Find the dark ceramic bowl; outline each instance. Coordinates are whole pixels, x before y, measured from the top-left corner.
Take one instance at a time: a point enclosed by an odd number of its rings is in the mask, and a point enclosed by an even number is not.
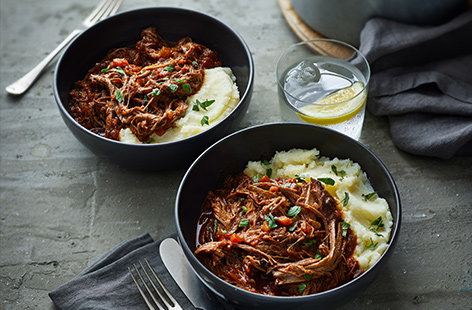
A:
[[[189,168],[181,183],[177,194],[175,214],[179,240],[186,256],[197,275],[207,287],[220,297],[231,303],[238,304],[244,309],[318,309],[327,309],[346,302],[352,297],[361,294],[367,286],[382,269],[392,252],[398,236],[401,222],[401,208],[399,194],[394,181],[384,164],[370,151],[360,143],[342,134],[326,128],[306,124],[284,123],[275,123],[253,127],[236,132],[214,144],[201,155]],[[331,290],[313,295],[294,297],[277,297],[258,294],[243,290],[220,279],[211,272],[194,256],[197,221],[200,215],[203,202],[208,191],[220,187],[228,175],[242,172],[249,160],[260,160],[271,158],[277,151],[288,150],[293,148],[318,149],[321,155],[330,157],[347,158],[359,163],[368,176],[375,190],[388,202],[394,219],[389,246],[377,263],[359,277],[350,282]]]
[[[54,79],[54,95],[63,119],[76,138],[96,154],[129,167],[149,169],[166,169],[182,167],[190,163],[209,145],[236,128],[247,109],[252,93],[254,70],[253,60],[249,48],[239,34],[217,19],[200,12],[180,8],[156,7],[123,12],[98,23],[82,33],[65,50],[56,67]],[[141,30],[149,26],[154,26],[165,40],[174,42],[185,36],[189,36],[196,42],[204,45],[217,52],[224,66],[230,67],[233,71],[240,94],[240,101],[234,110],[221,122],[205,131],[192,137],[169,143],[139,145],[127,144],[98,136],[78,124],[68,113],[69,93],[76,81],[81,80],[92,66],[104,57],[110,49],[134,44],[139,38]]]

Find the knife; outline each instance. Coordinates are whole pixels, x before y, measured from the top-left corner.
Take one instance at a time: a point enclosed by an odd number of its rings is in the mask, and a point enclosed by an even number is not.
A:
[[[223,309],[222,305],[218,302],[214,296],[211,296],[204,286],[197,277],[186,258],[181,247],[175,239],[171,238],[167,238],[161,242],[159,249],[160,255],[164,265],[180,288],[190,301],[195,308],[204,310]]]

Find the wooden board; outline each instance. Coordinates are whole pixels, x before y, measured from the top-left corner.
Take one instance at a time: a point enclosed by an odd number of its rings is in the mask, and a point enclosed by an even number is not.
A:
[[[306,24],[299,16],[295,10],[292,5],[291,0],[278,0],[278,4],[287,23],[294,33],[303,41],[323,38],[327,38],[316,31]],[[311,47],[313,50],[319,53],[330,55],[341,58],[346,59],[350,58],[352,54],[352,50],[336,44],[330,44],[328,43]]]

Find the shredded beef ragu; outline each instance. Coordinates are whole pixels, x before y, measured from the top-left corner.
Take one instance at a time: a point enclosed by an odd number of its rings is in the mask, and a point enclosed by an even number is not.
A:
[[[118,140],[120,129],[129,128],[141,142],[147,142],[152,134],[163,135],[179,118],[183,117],[188,106],[185,102],[186,98],[199,90],[203,82],[205,69],[221,66],[220,60],[213,51],[202,45],[195,43],[188,37],[180,39],[177,44],[172,45],[163,40],[157,33],[155,28],[150,27],[142,31],[140,40],[133,47],[124,47],[111,50],[104,59],[95,65],[70,93],[70,113],[81,125],[95,133],[111,139]]]
[[[349,227],[343,237],[342,212],[336,201],[323,187],[319,181],[311,179],[301,183],[294,178],[271,179],[264,175],[256,184],[250,177],[243,174],[228,177],[223,188],[208,193],[199,222],[199,234],[195,253],[205,266],[222,279],[241,288],[257,293],[282,296],[305,295],[326,291],[347,282],[361,274],[358,262],[352,257],[356,244],[356,236]],[[290,217],[288,212],[293,206],[298,206],[302,209],[297,215]]]

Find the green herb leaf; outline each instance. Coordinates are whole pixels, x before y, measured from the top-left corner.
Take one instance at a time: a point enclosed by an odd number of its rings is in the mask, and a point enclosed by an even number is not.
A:
[[[245,212],[249,211],[248,210],[246,206],[242,206],[242,210]]]
[[[262,160],[262,164],[266,166],[268,166],[272,163],[270,161],[266,160]]]
[[[364,194],[361,195],[365,202],[366,201],[371,200],[371,199],[376,197],[378,195],[374,192],[370,192],[372,193]]]
[[[125,75],[125,71],[120,67],[118,66],[111,71],[113,71],[118,73],[122,75]]]
[[[315,256],[315,259],[321,259],[319,260],[323,259],[323,256],[321,254],[317,253]]]
[[[295,178],[298,183],[306,183],[305,178],[306,178],[308,177],[304,175],[300,175],[296,174],[295,177]]]
[[[152,90],[148,95],[149,96],[158,96],[160,93],[160,89],[158,88],[156,88]]]
[[[316,240],[315,239],[311,239],[303,243],[304,246],[309,246],[314,245],[316,244]]]
[[[297,224],[294,225],[288,229],[291,233],[292,232],[296,229]]]
[[[115,93],[116,100],[120,103],[123,102],[123,98],[124,99],[122,94],[120,90],[121,89],[117,89]]]
[[[174,79],[176,78],[172,79],[172,81],[179,83],[182,83],[187,80],[185,79]]]
[[[107,68],[102,69],[101,72],[106,72],[110,70],[110,66],[107,66]]]
[[[373,238],[370,238],[370,244],[367,245],[366,248],[371,250],[375,250],[376,246],[377,248],[378,243],[373,243],[375,242],[371,239]]]
[[[338,171],[336,166],[334,164],[333,166],[332,164],[331,169],[336,176],[339,176],[344,177],[346,175],[346,171],[342,170],[340,170]]]
[[[176,84],[171,84],[167,87],[172,91],[170,92],[174,92],[178,89],[178,85]]]
[[[345,237],[347,236],[347,233],[350,226],[350,224],[344,221],[341,223],[342,229],[342,236]]]
[[[268,222],[269,226],[269,228],[276,228],[277,226],[277,225],[272,214],[271,214],[264,216],[264,219]]]
[[[163,69],[169,72],[171,72],[175,70],[174,66],[171,64],[170,64]]]
[[[182,85],[182,89],[186,92],[188,93],[192,93],[192,91],[191,87],[189,83],[186,83]]]
[[[343,200],[341,201],[343,206],[343,207],[347,206],[347,205],[349,201],[349,196],[348,192],[343,193],[345,194]]]
[[[202,102],[200,102],[197,98],[196,103],[196,104],[202,108],[202,109],[206,111],[208,107],[212,105],[215,101],[216,100],[206,100]]]
[[[143,103],[147,103],[149,100],[149,99],[146,94],[143,98]]]
[[[260,182],[259,181],[259,178],[261,178],[257,175],[256,174],[253,178],[253,182],[256,183]]]
[[[299,206],[293,206],[288,210],[287,215],[289,217],[293,217],[299,214],[301,210],[301,207]]]
[[[307,281],[308,281],[312,280],[313,276],[312,274],[307,274],[303,275],[303,278]]]
[[[198,62],[194,61],[193,60],[192,64],[194,67],[198,67]]]
[[[209,117],[205,115],[205,116],[202,117],[201,121],[200,121],[202,126],[205,125],[209,125]]]
[[[227,231],[223,229],[222,232],[222,234],[226,235],[227,233]]]
[[[384,225],[382,217],[380,216],[370,224],[369,230],[374,231],[372,232],[377,232],[379,229],[380,228],[384,227]]]
[[[268,169],[266,169],[266,175],[270,178],[272,174],[272,169],[270,168]]]
[[[328,185],[334,185],[335,183],[335,181],[331,178],[319,178],[316,180],[318,180]]]
[[[298,289],[300,293],[303,293],[307,287],[307,284],[303,283],[302,283],[298,285]]]
[[[197,104],[194,104],[192,108],[193,111],[199,111],[199,108]]]
[[[247,219],[242,219],[239,224],[239,227],[244,227],[248,225],[249,224],[249,220]]]
[[[214,220],[214,222],[213,231],[216,232],[218,231],[218,224],[217,220]]]

